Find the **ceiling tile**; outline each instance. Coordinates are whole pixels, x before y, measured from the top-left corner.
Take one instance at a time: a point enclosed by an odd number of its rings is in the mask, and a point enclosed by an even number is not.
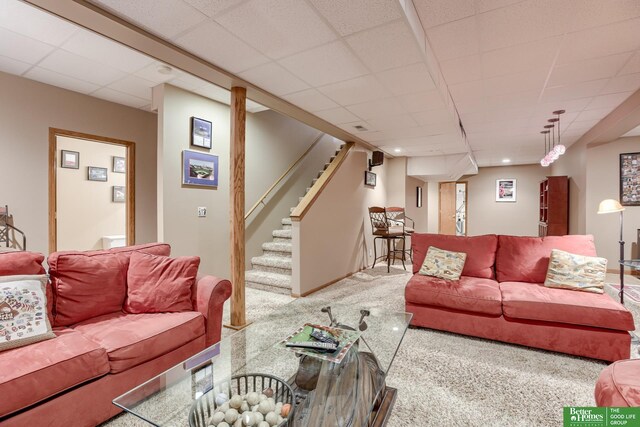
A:
[[[367,120],[371,127],[369,129],[371,130],[382,131],[415,127],[418,125],[413,118],[409,115],[403,114],[404,115],[388,116],[383,116]]]
[[[548,82],[548,86],[554,86],[565,85],[573,83],[611,77],[618,73],[631,56],[631,53],[625,53],[613,55],[568,63],[554,68]]]
[[[41,61],[38,65],[42,68],[48,69],[56,72],[62,74],[102,86],[107,85],[125,76],[123,72],[110,67],[63,50],[57,50]]]
[[[21,1],[9,0],[4,0],[0,2],[0,26],[14,32],[48,44],[57,46],[69,38],[78,28],[68,22],[36,8]]]
[[[585,110],[589,110],[603,108],[608,108],[612,109],[618,106],[634,92],[623,92],[597,96],[591,99]]]
[[[295,105],[305,110],[313,112],[333,108],[337,108],[338,104],[319,92],[315,89],[310,89],[292,94],[286,95],[283,98]]]
[[[570,23],[570,31],[576,31],[592,27],[596,27],[630,19],[636,17],[640,17],[640,3],[636,0],[619,0],[613,1],[591,0],[579,0],[579,7],[575,7],[572,19]]]
[[[453,116],[448,110],[444,109],[439,110],[423,111],[424,112],[412,113],[411,115],[414,119],[420,126],[427,127],[441,124],[445,123],[449,124],[456,123],[456,121]]]
[[[429,91],[417,93],[412,93],[398,97],[398,100],[407,112],[414,112],[425,111],[435,109],[444,108],[445,105],[438,90],[434,89]]]
[[[25,74],[24,77],[51,85],[78,92],[87,94],[99,88],[99,86],[93,84],[82,80],[77,79],[38,67],[34,67]]]
[[[558,46],[562,37],[552,37],[515,46],[511,46],[483,52],[482,57],[482,73],[485,78],[495,77],[514,73],[525,72],[533,68],[544,69],[550,69],[556,55],[557,49],[553,46]]]
[[[107,86],[111,89],[131,95],[146,100],[151,101],[152,87],[156,85],[154,82],[140,78],[134,75],[130,75]],[[173,81],[170,83],[175,85]]]
[[[427,31],[427,37],[439,61],[443,61],[456,58],[473,55],[480,53],[480,46],[478,34],[477,18],[474,16],[433,28]]]
[[[474,15],[475,13],[475,6],[473,1],[465,0],[430,0],[428,1],[418,1],[414,2],[417,11],[423,26],[426,29]]]
[[[551,87],[545,88],[541,100],[543,102],[562,102],[574,99],[588,97],[592,97],[601,93],[608,81],[608,79],[601,79],[590,81],[571,84],[563,86]]]
[[[183,0],[204,14],[210,17],[214,17],[227,10],[240,4],[246,0]]]
[[[490,11],[496,9],[508,6],[512,4],[517,3],[524,0],[475,0],[476,9],[477,13],[482,13]]]
[[[363,132],[357,129],[356,130],[356,126],[361,126],[371,132],[372,128],[367,122],[359,120],[359,121],[350,122],[350,123],[339,124],[338,127],[339,127],[346,131],[355,134],[353,135]]]
[[[35,64],[48,54],[55,50],[55,47],[2,28],[0,28],[0,52],[3,56],[20,61]]]
[[[381,72],[376,75],[379,81],[395,95],[402,95],[412,93],[421,92],[434,89],[435,86],[428,70],[424,63],[410,65]]]
[[[586,59],[610,55],[617,53],[633,51],[640,49],[640,17],[626,21],[573,33],[566,35],[561,47],[558,62],[559,65],[578,60]]]
[[[577,122],[582,121],[595,120],[599,120],[603,118],[611,112],[613,108],[600,108],[581,112],[575,120]]]
[[[490,96],[507,94],[534,91],[541,92],[544,86],[548,70],[543,68],[535,68],[528,71],[491,78],[484,80],[484,92],[486,96]]]
[[[185,73],[183,74],[179,74],[178,77],[171,80],[171,84],[186,90],[191,91],[201,88],[205,86],[212,85],[212,83],[206,81],[189,74]]]
[[[341,124],[359,121],[362,118],[355,115],[346,109],[342,107],[330,109],[328,110],[318,111],[313,114],[331,123],[336,124]]]
[[[148,104],[148,100],[142,99],[123,93],[107,88],[101,88],[91,94],[93,96],[109,101],[129,106],[136,108],[140,108]]]
[[[138,0],[134,1],[124,0],[88,0],[91,2],[119,16],[124,19],[142,27],[153,33],[165,38],[171,39],[183,32],[193,27],[207,19],[205,15],[181,0]]]
[[[466,82],[478,80],[482,78],[482,60],[480,55],[472,55],[470,56],[462,57],[440,62],[440,66],[446,82],[450,85]]]
[[[216,18],[217,22],[261,52],[275,60],[328,42],[336,38],[335,34],[305,1],[294,0],[252,0]]]
[[[86,58],[105,64],[122,71],[129,73],[139,70],[153,62],[153,59],[109,39],[83,29],[77,32],[60,47],[65,50]]]
[[[368,75],[318,88],[319,91],[339,104],[345,106],[389,97],[390,93],[371,75]]]
[[[307,84],[299,79],[276,63],[271,62],[238,74],[241,78],[245,79],[259,87],[278,96],[296,92],[309,88]]]
[[[184,34],[175,40],[176,44],[212,63],[233,73],[237,73],[257,66],[269,62],[268,58],[246,44],[242,41],[214,22],[210,21]]]
[[[629,74],[615,77],[609,80],[600,93],[601,94],[609,94],[633,91],[640,89],[640,73],[633,74]]]
[[[230,106],[230,91],[228,90],[212,84],[212,85],[207,86],[200,88],[195,91],[198,94],[225,104]]]
[[[401,20],[368,30],[344,38],[357,55],[372,72],[377,72],[385,70],[415,63],[423,60],[418,47],[415,37],[407,25]]]
[[[359,118],[367,120],[383,116],[404,114],[406,112],[399,102],[393,98],[389,98],[387,99],[352,105],[347,109],[359,117]]]
[[[19,61],[0,55],[0,71],[16,75],[20,75],[33,66],[31,64]]]
[[[289,70],[295,75],[314,86],[320,86],[341,81],[346,80],[367,74],[367,70],[342,41],[336,41],[280,60],[279,63]]]
[[[640,51],[636,51],[632,57],[622,69],[619,74],[621,75],[628,74],[636,73],[640,73]]]
[[[135,75],[144,79],[151,81],[156,84],[164,83],[176,78],[182,74],[179,71],[170,67],[173,70],[168,74],[163,74],[158,71],[163,67],[169,67],[166,65],[158,62],[154,62],[146,67],[136,72],[135,71]]]
[[[567,130],[568,131],[572,133],[575,131],[586,131],[590,129],[598,123],[599,123],[600,119],[592,119],[594,120],[580,121],[575,121],[571,123]]]
[[[315,7],[339,33],[343,36],[371,28],[391,21],[400,18],[402,13],[399,3],[394,1],[378,0],[351,0],[347,1],[339,0],[309,0]]]

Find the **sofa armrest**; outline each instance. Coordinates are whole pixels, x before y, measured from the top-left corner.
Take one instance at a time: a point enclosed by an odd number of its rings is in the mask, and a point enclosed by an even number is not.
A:
[[[220,341],[221,335],[223,308],[224,302],[230,297],[232,290],[232,286],[230,281],[212,276],[199,276],[196,280],[192,294],[194,309],[203,314],[205,318],[206,340],[206,345],[210,346]]]

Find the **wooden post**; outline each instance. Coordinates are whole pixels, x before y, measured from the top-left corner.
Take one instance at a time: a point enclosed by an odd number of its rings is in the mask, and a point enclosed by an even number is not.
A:
[[[246,110],[246,88],[234,86],[231,90],[231,133],[230,156],[230,198],[231,220],[231,274],[232,278],[231,313],[231,322],[230,326],[234,329],[242,329],[247,325],[245,307],[245,221],[244,217],[245,199],[245,132]]]

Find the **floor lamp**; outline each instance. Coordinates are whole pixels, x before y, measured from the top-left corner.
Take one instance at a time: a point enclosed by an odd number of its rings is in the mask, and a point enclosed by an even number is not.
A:
[[[623,213],[625,209],[617,200],[611,199],[607,199],[600,202],[597,214],[605,214],[619,212],[620,214],[620,236],[619,240],[620,250],[619,262],[620,272],[620,303],[624,305],[624,267],[622,263],[624,260],[624,247],[625,243],[623,239]]]

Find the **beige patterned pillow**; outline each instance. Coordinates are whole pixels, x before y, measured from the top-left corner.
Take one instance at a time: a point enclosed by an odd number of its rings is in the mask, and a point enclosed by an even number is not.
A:
[[[460,252],[453,252],[440,249],[433,246],[429,246],[425,259],[419,271],[419,274],[436,277],[449,280],[458,280],[460,277],[463,269],[467,254]]]
[[[32,275],[28,276],[6,276],[0,277],[0,351],[23,346],[56,337],[52,331],[47,314],[47,303],[45,290],[48,278],[46,275]]]
[[[584,256],[569,253],[561,250],[553,249],[551,253],[548,269],[544,285],[548,287],[559,288],[597,293],[603,293],[604,283],[606,275],[607,262],[606,258]]]

